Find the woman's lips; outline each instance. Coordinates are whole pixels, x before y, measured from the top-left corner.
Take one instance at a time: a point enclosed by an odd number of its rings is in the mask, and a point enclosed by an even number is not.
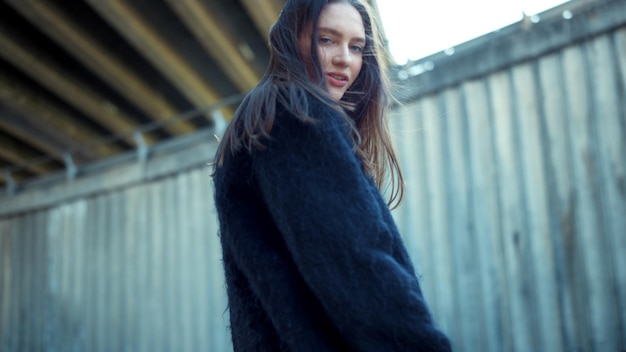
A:
[[[348,84],[348,79],[347,75],[339,73],[328,73],[327,76],[329,84],[336,87],[344,87]]]

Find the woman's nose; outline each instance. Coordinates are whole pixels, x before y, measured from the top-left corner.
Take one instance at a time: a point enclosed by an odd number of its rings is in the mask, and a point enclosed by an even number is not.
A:
[[[334,54],[333,59],[333,64],[336,65],[344,67],[349,66],[351,60],[350,51],[348,46],[340,46]]]

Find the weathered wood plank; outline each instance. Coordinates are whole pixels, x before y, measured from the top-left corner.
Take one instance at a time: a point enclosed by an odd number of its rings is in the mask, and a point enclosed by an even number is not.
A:
[[[467,213],[469,201],[468,193],[469,173],[466,168],[465,161],[467,154],[465,132],[467,124],[464,111],[462,94],[460,88],[456,87],[444,91],[439,94],[438,103],[442,122],[441,124],[445,154],[441,160],[446,166],[447,171],[443,181],[446,188],[445,196],[447,200],[447,215],[449,226],[449,233],[446,239],[450,248],[450,254],[453,269],[450,288],[453,300],[450,304],[452,309],[448,309],[446,320],[451,321],[455,326],[456,333],[452,337],[459,346],[471,343],[483,347],[481,333],[476,333],[476,327],[472,321],[478,317],[472,317],[478,310],[480,303],[476,302],[478,286],[475,255],[472,245],[473,229]]]
[[[209,289],[210,293],[209,300],[211,316],[209,317],[210,321],[208,326],[211,334],[214,338],[210,343],[211,344],[209,349],[217,351],[232,351],[232,345],[229,328],[229,316],[226,309],[227,305],[227,299],[225,287],[225,282],[220,239],[217,235],[218,231],[217,212],[213,201],[214,197],[212,184],[203,182],[205,193],[210,201],[206,203],[202,224],[205,229],[206,243],[206,256],[208,261],[207,266],[209,270],[209,275],[207,279],[210,283]]]
[[[151,343],[147,345],[148,350],[157,352],[162,351],[167,351],[167,334],[169,333],[167,329],[165,310],[163,304],[165,301],[165,288],[167,284],[164,275],[166,268],[166,251],[164,223],[162,214],[163,204],[163,181],[151,184],[149,191],[148,216],[152,226],[150,233],[148,242],[150,255],[149,265],[150,271],[148,275],[148,288],[153,295],[153,299],[150,303],[150,313],[152,324],[152,334]]]
[[[14,223],[12,218],[0,218],[0,307],[0,349],[5,350],[9,350],[9,343],[10,335],[13,331],[9,328],[12,324],[10,312],[11,303],[13,299],[12,290],[12,278],[16,273],[11,265],[13,248],[12,243],[11,229]]]
[[[115,191],[109,194],[111,199],[110,226],[110,232],[108,235],[111,252],[109,267],[110,273],[110,283],[106,302],[111,308],[111,321],[113,324],[110,328],[112,332],[109,338],[109,345],[111,350],[122,351],[126,349],[126,340],[125,331],[128,323],[125,318],[125,312],[128,308],[124,296],[123,286],[124,284],[125,274],[128,269],[123,259],[125,245],[124,241],[127,236],[125,229],[127,216],[131,216],[126,206],[126,199],[122,191]]]
[[[176,284],[179,288],[176,299],[178,303],[179,311],[181,335],[181,343],[179,346],[184,350],[194,350],[193,341],[193,330],[191,324],[192,316],[192,312],[189,295],[194,288],[192,275],[190,271],[190,255],[189,251],[190,245],[190,226],[192,221],[187,220],[190,211],[189,204],[189,179],[188,172],[184,174],[179,174],[176,178],[175,188],[176,192],[175,201],[176,206],[175,210],[175,214],[177,218],[176,225],[176,231],[171,234],[175,239],[177,246],[178,268]]]
[[[595,165],[596,155],[591,132],[591,120],[593,116],[590,99],[589,72],[585,64],[584,54],[580,47],[572,47],[563,51],[563,61],[567,102],[570,107],[570,138],[572,142],[573,174],[576,185],[576,228],[580,235],[580,252],[583,259],[581,265],[578,291],[582,293],[577,305],[581,312],[579,313],[583,320],[579,322],[578,332],[583,339],[580,344],[581,350],[601,350],[600,345],[610,337],[604,326],[614,320],[611,316],[614,309],[611,294],[611,284],[606,272],[607,268],[605,260],[608,249],[604,247],[604,243],[598,237],[606,235],[603,227],[599,196],[600,182],[598,178],[598,169]]]
[[[459,121],[456,136],[451,136],[451,141],[458,140],[456,150],[449,155],[459,166],[459,171],[451,174],[465,175],[469,184],[459,189],[453,189],[452,194],[468,194],[467,202],[461,205],[466,209],[459,211],[466,212],[463,216],[471,242],[474,264],[473,274],[469,277],[474,283],[475,307],[476,313],[469,313],[470,320],[473,315],[482,317],[483,323],[481,328],[472,323],[472,335],[484,334],[482,345],[474,345],[479,350],[503,351],[504,321],[506,315],[501,312],[509,307],[504,282],[505,273],[503,263],[499,220],[500,216],[497,201],[498,192],[493,141],[493,117],[490,107],[489,92],[485,80],[476,80],[462,84],[465,109],[464,124]],[[458,182],[458,177],[452,180],[452,186]],[[469,262],[462,266],[472,266]],[[463,132],[468,134],[464,137]]]
[[[209,325],[209,306],[214,303],[209,301],[208,296],[209,287],[208,270],[210,264],[206,242],[207,236],[217,236],[217,233],[211,233],[203,221],[204,218],[215,219],[209,215],[208,204],[213,202],[213,198],[206,186],[210,181],[208,167],[190,171],[187,201],[189,205],[189,211],[186,217],[190,224],[189,265],[194,283],[191,294],[192,312],[191,322],[196,350],[210,350],[210,340],[205,328]],[[222,282],[217,280],[211,284],[221,286]],[[216,266],[222,263],[216,260]]]
[[[537,349],[534,328],[535,324],[529,295],[532,283],[527,266],[526,254],[528,250],[528,246],[522,221],[523,209],[521,203],[521,184],[518,157],[518,149],[515,143],[515,134],[517,130],[514,125],[513,106],[514,95],[512,95],[511,82],[508,72],[499,72],[488,78],[492,94],[494,122],[496,161],[498,168],[498,183],[500,187],[498,197],[498,203],[501,210],[501,234],[505,262],[503,264],[507,273],[506,290],[510,299],[509,320],[504,323],[509,326],[514,336],[506,336],[505,341],[511,340],[510,345],[506,342],[505,347],[510,347],[511,351],[528,351]]]
[[[552,333],[560,333],[563,337],[563,350],[577,350],[578,338],[576,331],[575,296],[575,280],[573,276],[580,259],[576,254],[574,247],[579,240],[573,223],[575,210],[574,185],[572,177],[571,150],[571,142],[567,132],[570,127],[567,122],[568,111],[566,100],[562,66],[560,54],[555,54],[541,59],[538,63],[539,78],[540,106],[542,112],[546,138],[546,185],[548,189],[549,214],[551,223],[551,231],[554,244],[553,248],[554,254],[559,311],[560,327]]]
[[[165,233],[167,266],[164,274],[166,287],[163,288],[167,294],[164,302],[167,308],[169,344],[168,350],[176,349],[182,346],[182,338],[179,297],[180,287],[178,280],[178,272],[180,268],[179,243],[177,240],[177,227],[180,220],[176,211],[179,205],[177,196],[176,181],[176,177],[174,176],[165,180],[164,185],[164,193],[162,213],[165,213]]]
[[[431,232],[430,208],[427,195],[427,179],[424,140],[424,118],[421,104],[410,104],[399,109],[398,113],[403,119],[398,125],[399,129],[395,132],[399,139],[403,140],[400,156],[405,175],[406,191],[406,198],[402,206],[406,214],[405,226],[401,227],[403,237],[416,269],[426,300],[430,302],[435,295],[435,288],[432,282],[433,262],[430,254],[431,244]],[[446,314],[441,314],[442,318],[440,322],[443,326],[454,324],[455,319],[446,320]]]
[[[140,314],[140,306],[143,299],[137,283],[139,273],[137,270],[137,251],[140,245],[138,238],[137,229],[139,228],[137,219],[139,210],[139,191],[137,187],[131,187],[125,191],[123,195],[124,222],[123,232],[124,236],[121,242],[123,248],[120,260],[123,264],[121,284],[122,298],[125,304],[125,310],[123,316],[126,321],[126,328],[123,335],[122,344],[127,350],[139,350],[140,346],[138,344],[139,327],[142,323],[142,318]]]
[[[600,342],[600,349],[621,349],[626,343],[626,310],[626,258],[623,250],[615,251],[626,243],[626,153],[626,130],[624,125],[626,109],[619,106],[625,104],[626,95],[618,96],[618,65],[613,54],[614,49],[609,34],[591,40],[586,48],[589,66],[591,99],[594,115],[591,121],[591,130],[595,135],[596,160],[599,172],[600,198],[605,235],[598,240],[605,241],[604,247],[609,251],[605,254],[607,279],[611,282],[611,301],[614,307],[610,321],[605,322],[605,341]]]
[[[30,315],[32,316],[33,322],[32,351],[41,351],[45,350],[44,334],[47,317],[46,311],[48,306],[47,279],[48,281],[47,268],[48,263],[47,252],[47,237],[45,236],[46,220],[46,212],[35,212],[32,216],[33,228],[31,241],[32,249],[32,259],[34,272],[33,275],[32,289],[33,299],[31,305]]]
[[[618,123],[624,136],[626,133],[626,27],[616,31],[613,37],[614,45],[614,56],[616,63],[615,67],[619,73],[616,92],[618,95],[618,113],[621,118]],[[614,233],[614,241],[613,249],[615,250],[616,266],[618,273],[618,283],[621,317],[620,315],[621,333],[621,348],[626,350],[626,281],[625,277],[626,269],[626,258],[620,253],[626,246],[626,236],[622,236],[626,229],[619,230]],[[621,151],[620,153],[621,157],[622,173],[619,179],[618,187],[620,192],[622,204],[626,201],[626,175],[624,175],[624,164],[626,164],[626,138],[622,138]]]
[[[540,122],[537,86],[533,74],[533,70],[530,64],[522,64],[513,69],[513,76],[515,88],[517,116],[517,123],[519,134],[519,147],[521,151],[521,167],[524,193],[523,202],[528,240],[530,245],[530,263],[529,267],[533,269],[534,306],[536,310],[538,341],[539,345],[549,350],[558,351],[563,349],[562,342],[558,306],[553,246],[549,218],[546,173],[544,166],[544,149]]]
[[[93,311],[93,328],[92,351],[96,352],[100,352],[112,351],[111,347],[107,346],[108,342],[106,333],[113,324],[107,318],[107,310],[106,300],[107,288],[112,282],[109,277],[110,272],[107,263],[111,262],[113,258],[110,257],[109,244],[110,224],[108,217],[110,206],[108,203],[108,198],[106,194],[102,194],[92,199],[91,203],[95,206],[94,213],[95,220],[91,223],[93,227],[89,232],[82,235],[92,238],[91,247],[92,254],[89,260],[93,263],[93,269],[92,277],[96,278],[91,286],[93,293],[92,295],[93,299],[92,307]]]
[[[447,171],[441,161],[445,157],[444,144],[442,140],[443,128],[443,117],[438,108],[438,103],[435,96],[430,96],[421,101],[422,106],[424,129],[424,139],[426,170],[428,177],[427,199],[430,206],[430,212],[431,226],[429,235],[431,245],[427,250],[431,251],[433,263],[432,271],[425,274],[425,285],[432,285],[434,289],[434,297],[431,297],[430,304],[434,312],[443,313],[451,305],[454,300],[451,283],[453,278],[452,258],[447,241],[450,229],[447,219],[447,200],[444,179]]]

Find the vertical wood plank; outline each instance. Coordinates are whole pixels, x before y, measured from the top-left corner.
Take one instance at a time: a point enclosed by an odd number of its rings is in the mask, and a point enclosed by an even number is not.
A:
[[[47,246],[46,261],[47,259],[47,275],[46,290],[48,295],[46,305],[46,318],[44,336],[44,345],[51,351],[59,351],[59,343],[58,338],[61,334],[60,323],[60,305],[59,303],[63,286],[62,266],[59,254],[61,252],[60,248],[63,248],[63,239],[60,231],[61,223],[59,208],[54,208],[45,212],[46,218],[46,227],[45,231]]]
[[[589,96],[588,71],[584,61],[583,53],[580,47],[572,47],[563,51],[563,65],[565,73],[565,84],[570,110],[570,138],[572,145],[573,176],[576,184],[576,227],[580,234],[581,243],[579,248],[582,258],[578,281],[578,290],[581,294],[576,305],[581,312],[577,314],[582,318],[576,331],[584,338],[580,346],[582,350],[598,350],[600,344],[608,338],[603,325],[613,320],[610,287],[610,279],[606,274],[605,256],[608,250],[599,239],[599,234],[604,234],[599,198],[599,183],[597,167],[594,166],[596,153],[590,131],[590,121],[593,117]]]
[[[19,274],[22,268],[19,261],[20,255],[20,248],[19,235],[22,230],[20,222],[20,217],[16,217],[13,221],[13,225],[10,232],[12,252],[10,256],[11,261],[10,265],[13,274],[9,286],[11,290],[10,296],[12,297],[11,303],[9,307],[9,318],[10,324],[14,327],[8,337],[8,351],[19,350],[18,342],[20,331],[20,319],[19,315],[20,299],[20,279]]]
[[[219,228],[217,220],[217,213],[214,202],[214,196],[212,183],[203,183],[204,190],[211,201],[203,204],[205,204],[203,220],[203,226],[205,230],[207,266],[209,270],[208,282],[211,311],[210,322],[208,326],[208,332],[211,337],[211,348],[217,351],[231,351],[233,348],[230,334],[229,323],[229,315],[227,311],[227,299],[220,241],[218,234]]]
[[[561,323],[559,317],[555,269],[551,231],[548,216],[548,201],[543,157],[545,153],[543,146],[537,97],[536,84],[531,64],[523,64],[513,69],[513,75],[517,100],[518,120],[520,139],[522,170],[525,198],[525,214],[527,214],[527,234],[530,246],[534,282],[533,286],[536,293],[534,297],[537,317],[539,345],[549,350],[559,351],[563,349],[561,331]]]
[[[407,164],[403,159],[405,155],[398,151],[403,148],[404,139],[402,137],[402,131],[405,125],[405,122],[397,109],[396,110],[390,109],[388,112],[388,125],[392,143],[396,151],[396,156],[403,171],[405,169],[401,166]],[[399,228],[404,228],[405,224],[408,220],[406,215],[407,209],[402,201],[396,208],[391,211],[392,217]]]
[[[459,133],[467,131],[467,144],[458,146],[457,156],[467,160],[466,172],[471,183],[464,192],[470,193],[466,211],[471,220],[476,263],[473,280],[480,283],[475,292],[482,300],[479,308],[482,313],[483,325],[476,334],[481,333],[485,335],[485,341],[479,350],[503,351],[504,321],[506,315],[501,314],[509,307],[504,284],[506,272],[504,271],[499,220],[500,216],[497,200],[499,190],[496,178],[496,168],[494,156],[492,115],[488,87],[483,79],[462,84],[465,98],[467,128],[461,125]],[[457,160],[459,164],[463,165],[463,160]]]
[[[33,282],[36,278],[34,264],[32,259],[34,254],[32,251],[34,236],[34,231],[33,214],[29,213],[21,218],[23,225],[21,233],[19,234],[21,251],[20,255],[21,268],[20,272],[21,280],[20,315],[21,319],[20,324],[20,338],[19,351],[28,351],[33,349],[33,319],[32,315],[33,303]]]
[[[179,290],[176,299],[180,308],[181,329],[182,337],[180,348],[183,350],[194,350],[193,341],[193,330],[191,326],[192,314],[191,299],[190,294],[193,290],[193,272],[189,265],[193,265],[190,261],[190,242],[192,219],[190,222],[189,215],[191,211],[189,199],[190,194],[189,189],[189,174],[185,173],[177,176],[176,180],[177,220],[176,232],[174,235],[175,239],[178,244],[178,254],[179,260],[177,273]]]
[[[26,243],[24,236],[28,237],[28,220],[27,216],[22,216],[17,219],[18,225],[14,234],[14,240],[17,245],[15,248],[16,250],[17,276],[16,275],[17,282],[16,286],[17,290],[16,294],[15,311],[17,334],[15,337],[15,350],[27,352],[27,342],[28,316],[27,311],[28,307],[27,302],[29,291],[28,283],[30,279],[29,274],[27,270],[28,264],[26,259],[28,254]]]
[[[46,311],[48,301],[47,284],[48,279],[47,270],[48,263],[47,252],[46,217],[45,211],[38,211],[34,214],[35,228],[33,245],[34,247],[34,253],[36,264],[36,277],[33,289],[35,296],[33,304],[34,332],[34,338],[33,351],[44,351],[46,346],[43,340],[47,316]]]
[[[126,322],[125,338],[123,340],[123,344],[127,350],[139,350],[138,341],[138,336],[140,321],[140,304],[137,280],[138,280],[137,263],[137,249],[139,245],[137,238],[138,221],[137,216],[139,200],[139,191],[137,187],[128,188],[124,193],[125,204],[124,235],[123,242],[125,247],[121,253],[124,264],[122,274],[123,291],[124,293],[122,299],[126,305],[124,318]]]
[[[618,123],[623,135],[626,135],[626,28],[621,28],[616,31],[613,37],[615,68],[618,73],[617,81],[618,107]],[[626,350],[626,265],[626,259],[621,254],[626,248],[626,236],[622,235],[626,230],[619,230],[613,234],[613,243],[614,258],[617,260],[615,265],[618,271],[617,286],[620,311],[620,317],[621,333],[619,334],[621,341],[620,349]],[[622,156],[621,163],[622,173],[618,175],[618,183],[619,195],[623,205],[626,200],[626,176],[623,170],[626,163],[626,138],[623,137],[621,141],[621,150],[618,154]],[[624,220],[622,216],[621,220],[623,225]]]
[[[623,250],[626,240],[626,153],[626,131],[624,127],[626,96],[618,96],[620,78],[618,72],[619,65],[612,54],[614,50],[610,36],[604,35],[590,41],[587,51],[591,78],[591,91],[594,110],[593,129],[596,134],[597,148],[602,190],[601,197],[606,234],[606,247],[609,251],[606,256],[608,261],[607,273],[612,284],[613,305],[618,309],[612,310],[615,314],[613,322],[606,322],[604,327],[607,331],[606,341],[600,345],[600,349],[618,349],[626,345],[626,306],[622,304],[626,296],[626,259]],[[621,246],[622,251],[614,251]]]
[[[11,229],[13,225],[12,218],[4,218],[0,220],[0,310],[0,349],[9,351],[9,344],[10,334],[14,331],[10,328],[12,325],[10,310],[11,304],[13,300],[12,289],[12,278],[14,272],[12,265],[12,240]]]
[[[162,212],[163,206],[163,182],[156,182],[150,188],[150,200],[149,205],[150,217],[152,224],[152,230],[150,236],[150,251],[151,255],[150,259],[149,290],[153,292],[154,297],[151,303],[150,314],[152,318],[152,329],[151,343],[148,345],[149,351],[162,352],[167,351],[168,343],[167,317],[166,312],[166,287],[167,283],[165,279],[166,265],[166,250],[164,240],[165,234],[163,216]]]
[[[181,345],[181,341],[180,306],[178,300],[180,289],[179,279],[178,274],[180,259],[178,255],[178,242],[176,238],[178,214],[176,210],[179,205],[176,192],[176,178],[169,178],[165,181],[164,188],[165,193],[162,211],[166,220],[165,230],[167,255],[166,256],[167,260],[166,283],[166,288],[167,295],[165,305],[168,310],[167,328],[169,332],[169,346],[168,350],[179,350]]]
[[[420,103],[415,103],[408,106],[401,107],[398,113],[404,119],[399,125],[401,129],[396,132],[402,141],[401,148],[404,162],[403,166],[406,188],[406,195],[402,207],[406,208],[405,224],[401,231],[405,244],[418,273],[426,300],[430,302],[435,295],[435,286],[423,281],[425,272],[430,276],[433,270],[430,258],[430,237],[431,232],[428,199],[425,193],[427,188],[425,154],[423,145],[424,139],[424,121]],[[443,326],[448,324],[447,319],[440,314],[440,322]]]
[[[71,302],[75,304],[68,313],[68,317],[71,322],[74,336],[74,348],[78,350],[86,350],[87,344],[90,337],[89,325],[90,313],[91,283],[90,272],[92,264],[88,259],[90,258],[87,252],[89,239],[87,236],[92,229],[91,224],[93,217],[93,206],[88,198],[83,203],[73,203],[64,209],[64,215],[68,222],[72,222],[71,231],[73,248],[72,258],[69,260],[70,270],[74,272],[74,296]],[[81,263],[84,265],[76,265],[76,263]]]
[[[472,244],[473,229],[468,214],[469,199],[468,194],[469,175],[466,165],[466,140],[465,135],[466,123],[461,89],[455,87],[443,92],[439,98],[439,106],[444,122],[442,128],[445,135],[446,153],[440,162],[446,164],[447,171],[444,179],[446,191],[449,232],[447,240],[454,270],[454,275],[450,289],[453,295],[450,311],[454,314],[449,318],[456,320],[456,328],[457,332],[454,337],[459,346],[473,345],[480,349],[485,347],[482,334],[476,331],[475,319],[481,319],[475,314],[479,308],[478,297],[478,281],[476,277],[475,254]]]
[[[86,249],[89,256],[87,260],[91,262],[92,269],[89,275],[92,281],[90,287],[91,291],[90,316],[89,322],[90,340],[90,350],[96,352],[105,351],[104,347],[105,341],[104,334],[106,330],[105,317],[104,297],[107,271],[104,264],[107,238],[107,234],[109,230],[107,221],[107,207],[105,195],[100,195],[90,200],[93,210],[93,219],[90,223],[91,227],[88,232],[82,235],[90,240]]]
[[[111,326],[109,326],[110,331],[109,344],[112,350],[122,351],[127,349],[125,345],[126,337],[126,330],[129,322],[125,318],[127,307],[124,298],[124,283],[126,266],[123,259],[123,255],[125,246],[124,242],[126,235],[125,230],[126,211],[126,202],[125,198],[121,192],[114,192],[109,195],[111,206],[109,219],[110,223],[109,245],[111,249],[109,268],[110,282],[106,301],[110,306]]]
[[[546,186],[549,190],[549,212],[551,223],[551,230],[554,243],[554,255],[557,285],[557,293],[561,325],[561,333],[563,337],[563,350],[578,350],[578,339],[576,327],[575,302],[574,294],[575,288],[575,269],[580,258],[576,255],[575,246],[579,240],[573,223],[575,207],[574,184],[571,176],[572,172],[570,149],[571,143],[569,139],[567,118],[568,110],[566,101],[561,58],[561,54],[555,54],[541,59],[538,63],[540,93],[543,98],[540,107],[543,111],[547,150]]]
[[[98,211],[99,205],[96,200],[97,198],[88,198],[86,203],[87,207],[85,220],[78,229],[80,230],[76,232],[75,240],[78,244],[76,253],[79,263],[84,263],[80,267],[80,283],[82,293],[79,297],[80,306],[78,314],[84,319],[78,319],[82,332],[81,347],[86,350],[94,350],[97,342],[95,338],[97,322],[97,302],[98,296],[97,289],[96,266],[94,259],[96,255],[96,241],[99,222],[98,221]],[[68,213],[68,216],[72,217],[72,213]]]
[[[151,183],[144,183],[136,186],[137,205],[134,212],[136,220],[134,232],[128,235],[135,237],[136,248],[133,254],[135,261],[136,270],[135,287],[135,296],[139,298],[136,302],[137,308],[136,313],[138,317],[137,326],[136,347],[138,351],[151,351],[148,347],[151,333],[154,327],[154,322],[151,313],[150,304],[154,297],[154,293],[148,290],[149,275],[150,269],[149,265],[150,259],[149,244],[152,227],[148,215],[149,190]]]
[[[77,235],[77,239],[80,244],[79,251],[83,265],[82,270],[82,281],[83,291],[80,323],[84,332],[84,349],[92,351],[98,351],[98,328],[100,327],[98,302],[99,300],[100,278],[97,266],[99,260],[98,243],[101,231],[101,227],[100,212],[102,207],[101,203],[102,195],[99,195],[87,199],[87,210],[85,222],[82,229]]]
[[[532,283],[525,258],[528,248],[521,216],[523,209],[521,203],[521,198],[519,174],[520,174],[514,135],[516,130],[514,126],[513,105],[513,96],[511,90],[511,83],[508,72],[499,72],[489,77],[493,100],[493,106],[496,159],[498,167],[498,183],[500,187],[498,202],[501,212],[501,224],[502,238],[507,276],[506,290],[510,299],[509,316],[510,320],[504,323],[510,325],[514,334],[511,338],[510,350],[519,352],[537,350],[535,335],[533,329],[534,324],[531,309],[528,303]]]
[[[210,337],[207,333],[209,311],[208,284],[220,285],[222,281],[209,282],[208,268],[211,263],[207,254],[206,241],[206,236],[217,236],[216,232],[211,234],[204,225],[203,218],[211,218],[208,208],[208,203],[213,203],[213,199],[206,186],[210,181],[208,168],[200,168],[190,173],[190,183],[188,201],[190,205],[187,221],[193,222],[190,233],[190,268],[193,272],[193,284],[191,301],[193,302],[191,323],[194,335],[194,350],[209,350]],[[217,259],[213,265],[219,266],[221,262]],[[222,313],[216,309],[216,314]]]
[[[442,315],[454,300],[452,289],[450,283],[453,279],[453,262],[450,254],[448,241],[450,228],[447,219],[447,200],[444,179],[447,171],[441,161],[446,155],[444,142],[442,140],[444,128],[444,115],[440,112],[436,96],[430,96],[421,101],[424,122],[424,143],[426,155],[426,171],[428,175],[427,202],[430,206],[431,230],[429,234],[431,247],[425,248],[432,253],[433,261],[432,271],[425,278],[425,285],[433,285],[435,293],[430,302],[432,309],[438,315]]]

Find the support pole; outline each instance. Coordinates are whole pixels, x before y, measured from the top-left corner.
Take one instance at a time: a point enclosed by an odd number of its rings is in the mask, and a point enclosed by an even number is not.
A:
[[[67,180],[71,181],[75,180],[78,172],[78,170],[73,160],[71,153],[67,152],[63,155],[66,171]]]
[[[149,150],[145,141],[145,139],[142,133],[138,131],[134,131],[134,138],[136,143],[137,153],[137,158],[140,163],[145,163],[147,160],[149,152]]]
[[[15,194],[16,186],[16,184],[10,172],[6,170],[3,174],[3,176],[7,183],[6,192],[7,195],[11,195]]]

